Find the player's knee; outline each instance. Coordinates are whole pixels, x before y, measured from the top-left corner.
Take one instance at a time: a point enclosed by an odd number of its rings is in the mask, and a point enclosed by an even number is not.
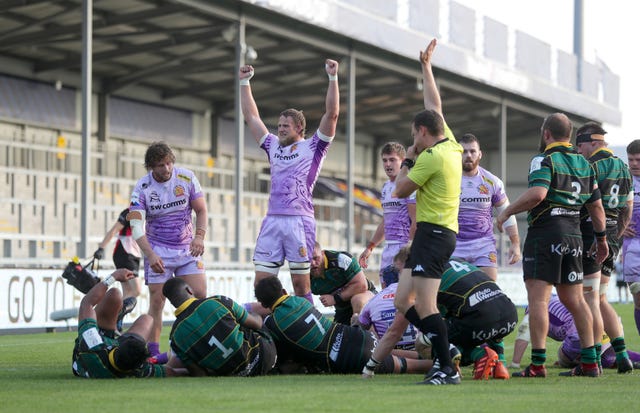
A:
[[[290,273],[293,275],[306,275],[310,273],[310,263],[308,262],[291,262],[289,263]]]
[[[254,261],[255,271],[269,274],[277,276],[279,272],[280,267],[282,266],[282,262],[274,262],[258,261]]]

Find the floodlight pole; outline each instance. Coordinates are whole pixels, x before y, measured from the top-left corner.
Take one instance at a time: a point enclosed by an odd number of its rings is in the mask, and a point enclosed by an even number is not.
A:
[[[242,218],[243,179],[244,149],[245,142],[244,135],[244,121],[242,113],[241,98],[241,91],[239,82],[235,80],[235,111],[236,115],[235,124],[236,143],[235,186],[235,252],[231,258],[235,263],[243,261],[241,252],[242,240]],[[235,76],[239,73],[240,68],[244,65],[245,59],[245,35],[246,25],[244,16],[240,16],[237,26],[237,32],[235,50]]]
[[[88,242],[89,234],[88,230],[89,190],[91,144],[91,126],[92,68],[92,0],[83,0],[82,13],[82,107],[81,111],[82,125],[82,142],[81,199],[80,210],[81,214],[80,233],[80,242],[78,248],[78,256],[83,257],[87,257],[88,253]]]

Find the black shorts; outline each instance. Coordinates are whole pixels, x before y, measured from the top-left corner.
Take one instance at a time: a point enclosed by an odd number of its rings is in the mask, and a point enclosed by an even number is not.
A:
[[[553,284],[581,284],[583,280],[583,270],[582,263],[583,247],[581,234],[568,234],[561,231],[555,231],[545,228],[529,227],[523,250],[523,266],[524,280],[537,279]]]
[[[517,310],[515,306],[506,295],[500,295],[489,301],[481,303],[475,305],[476,309],[471,313],[462,315],[462,317],[450,317],[445,320],[448,328],[448,337],[450,342],[463,349],[471,349],[489,340],[500,340],[515,330],[518,320]]]
[[[117,269],[121,268],[125,268],[131,270],[137,276],[139,271],[140,263],[140,258],[126,252],[123,247],[121,243],[117,243],[113,255],[113,260],[114,264]]]
[[[360,374],[362,370],[371,356],[377,344],[377,339],[371,331],[366,331],[359,327],[342,325],[338,325],[333,331],[333,335],[330,340],[327,357],[331,373],[344,374]]]
[[[275,343],[269,333],[263,330],[255,331],[255,334],[261,336],[258,338],[259,350],[258,354],[251,363],[253,364],[248,375],[251,376],[256,376],[265,375],[271,371],[275,366],[277,359],[277,352]]]
[[[617,259],[620,249],[619,241],[617,238],[617,228],[607,228],[607,241],[609,249],[609,254],[605,260],[601,265],[597,264],[595,257],[589,256],[588,252],[595,240],[593,236],[588,236],[591,234],[585,234],[583,231],[583,244],[584,248],[583,263],[583,270],[585,275],[593,274],[600,270],[603,276],[609,276],[615,271],[615,262]]]
[[[412,269],[412,276],[440,279],[445,270],[445,266],[448,262],[455,248],[456,242],[456,233],[444,227],[424,222],[418,222],[411,248],[405,267]]]

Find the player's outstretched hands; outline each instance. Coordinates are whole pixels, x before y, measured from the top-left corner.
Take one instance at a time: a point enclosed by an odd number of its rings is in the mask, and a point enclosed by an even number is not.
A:
[[[430,43],[429,43],[424,51],[420,51],[419,59],[421,64],[426,66],[430,64],[431,62],[431,58],[436,47],[437,43],[437,39],[433,38],[435,39],[432,39]]]

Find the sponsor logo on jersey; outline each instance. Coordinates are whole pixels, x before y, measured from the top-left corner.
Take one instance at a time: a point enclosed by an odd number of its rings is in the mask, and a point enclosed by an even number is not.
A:
[[[568,276],[568,280],[571,282],[575,282],[581,280],[583,280],[583,272],[578,273],[574,271],[572,271]]]
[[[337,360],[342,341],[343,337],[343,333],[341,330],[336,336],[336,337],[331,347],[329,357],[332,361],[336,362]]]
[[[530,164],[530,173],[538,170],[541,168],[541,164],[544,158],[543,156],[538,156],[533,158]]]
[[[275,159],[286,161],[292,160],[297,158],[301,155],[297,152],[290,155],[283,155],[279,153],[275,153],[274,156]]]
[[[391,299],[395,297],[395,293],[390,293],[388,294],[384,294],[382,297],[382,299]]]
[[[481,330],[472,332],[472,339],[477,340],[482,342],[486,341],[495,337],[501,337],[506,335],[513,331],[516,327],[517,323],[513,322],[514,323],[507,323],[507,325],[497,329],[493,328],[489,330]]]
[[[493,290],[489,288],[486,288],[482,290],[474,293],[469,296],[469,302],[470,308],[481,302],[491,298],[502,294],[501,290]]]
[[[380,314],[381,319],[384,320],[390,320],[394,318],[396,313],[396,311],[392,310],[388,310],[386,311],[382,311]]]
[[[381,204],[383,208],[394,207],[400,207],[402,206],[402,202],[398,201],[387,201],[389,202],[384,202]]]
[[[559,244],[551,244],[550,249],[552,254],[554,254],[562,256],[566,255],[570,255],[574,257],[578,257],[582,256],[583,252],[582,251],[582,247],[574,248],[566,244],[561,243]]]
[[[185,194],[185,190],[183,186],[179,185],[177,185],[174,189],[174,195],[177,197],[184,196]]]
[[[575,216],[580,214],[581,213],[577,210],[572,210],[564,208],[556,207],[557,208],[552,208],[550,212],[550,216]]]
[[[160,205],[153,205],[149,206],[150,211],[151,210],[158,210],[167,209],[186,204],[187,203],[187,199],[182,199],[180,200],[179,200]]]
[[[339,254],[338,257],[338,267],[344,270],[348,269],[352,262],[352,258],[348,256],[345,254]]]
[[[424,267],[423,269],[422,265],[419,264],[411,270],[414,272],[424,272]]]
[[[160,197],[157,192],[153,191],[149,193],[149,201],[152,202],[160,202]]]
[[[476,203],[490,202],[491,198],[487,196],[488,197],[465,197],[461,198],[461,202]]]

